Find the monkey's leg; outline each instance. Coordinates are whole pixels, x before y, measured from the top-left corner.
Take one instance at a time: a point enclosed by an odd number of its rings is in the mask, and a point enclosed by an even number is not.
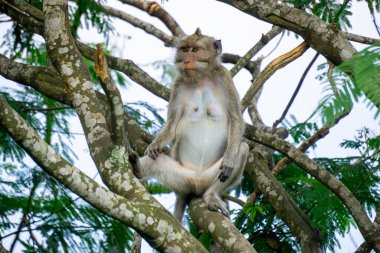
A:
[[[220,198],[220,193],[238,183],[242,176],[247,159],[249,151],[249,147],[246,143],[242,142],[240,145],[238,154],[235,159],[235,165],[231,175],[226,181],[222,182],[221,183],[216,174],[213,178],[212,184],[210,186],[203,195],[203,198],[207,204],[209,209],[215,211],[220,210],[224,215],[228,217],[228,211],[226,203]]]
[[[144,156],[139,159],[137,163],[138,167],[138,173],[141,178],[154,178],[169,188],[180,194],[185,195],[189,193],[195,193],[199,192],[199,194],[203,193],[207,188],[209,182],[207,178],[201,178],[199,173],[187,168],[183,166],[172,158],[164,154],[160,154],[156,159],[152,159],[152,158],[148,156]],[[215,169],[219,167],[221,163],[214,163],[211,167]]]

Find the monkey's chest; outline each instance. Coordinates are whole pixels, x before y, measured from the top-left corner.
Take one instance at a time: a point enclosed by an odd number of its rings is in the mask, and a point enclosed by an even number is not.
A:
[[[204,90],[196,90],[188,95],[188,99],[185,99],[186,103],[184,113],[185,121],[192,123],[200,121],[208,122],[211,121],[226,121],[226,108],[224,108],[223,98],[221,96],[218,92],[211,89],[206,89]]]
[[[179,146],[179,157],[181,161],[186,164],[192,164],[193,169],[198,168],[200,169],[211,165],[223,155],[227,144],[228,126],[226,114],[223,104],[219,99],[215,98],[215,94],[199,93],[201,94],[195,94],[188,100],[183,117],[179,125],[180,133],[177,139]]]

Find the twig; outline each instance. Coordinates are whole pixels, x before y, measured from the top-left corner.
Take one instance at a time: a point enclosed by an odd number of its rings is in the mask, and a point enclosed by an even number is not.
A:
[[[283,31],[281,34],[281,35],[275,46],[273,48],[268,54],[263,57],[264,58],[266,58],[270,55],[277,49],[281,42],[284,36],[285,32]]]
[[[156,2],[152,1],[151,1],[129,0],[119,0],[122,2],[131,5],[144,11],[145,11],[152,16],[156,17],[162,21],[171,32],[174,36],[179,37],[183,36],[185,34],[181,28],[171,15],[165,10]]]
[[[131,253],[141,253],[141,245],[142,239],[140,235],[136,232],[134,232],[133,236],[133,240],[131,248]]]
[[[280,118],[273,123],[272,130],[272,132],[273,134],[278,124],[282,122],[282,121],[285,117],[294,101],[307,75],[307,74],[317,59],[319,55],[319,53],[316,53],[315,55],[303,73],[295,90],[292,96],[285,109]]]
[[[380,43],[380,39],[372,38],[364,36],[361,36],[359,35],[346,32],[345,33],[345,34],[348,40],[349,40],[365,44],[369,44]]]
[[[372,19],[376,30],[379,36],[380,36],[380,28],[377,24],[376,18],[373,12],[372,17]]]
[[[26,108],[23,110],[24,112],[33,111],[51,111],[60,110],[75,109],[69,106],[61,106],[59,107],[46,107],[48,108],[40,107]]]
[[[221,61],[224,63],[228,63],[235,64],[242,58],[238,55],[227,53],[223,53],[221,56]],[[262,59],[258,59],[254,61],[250,61],[245,64],[244,67],[247,70],[251,73],[257,72],[258,66],[256,65],[261,64]]]
[[[175,39],[175,37],[166,34],[151,24],[143,21],[127,13],[121,11],[112,7],[103,4],[99,4],[103,9],[108,14],[116,17],[129,23],[134,26],[139,28],[143,30],[147,33],[152,35],[163,41],[166,45],[170,45],[171,47],[174,43]]]
[[[24,220],[26,216],[26,214],[23,214],[23,215],[20,222],[16,232],[15,231],[15,236],[14,240],[13,240],[10,248],[10,252],[13,252],[15,246],[19,238],[19,236],[21,232],[24,225]]]
[[[38,179],[34,184],[30,191],[30,193],[28,199],[27,206],[23,213],[20,223],[16,232],[15,238],[14,239],[12,243],[10,248],[10,252],[13,252],[15,246],[17,241],[19,240],[19,237],[23,227],[26,225],[27,217],[31,207],[33,196],[34,198],[34,194],[40,182],[40,179]]]
[[[37,238],[34,234],[30,225],[30,223],[28,219],[29,218],[26,218],[25,223],[27,227],[30,237],[35,244],[36,244],[38,248],[44,252],[45,252],[45,251],[42,245],[40,244],[42,243],[39,243]]]
[[[284,30],[281,27],[273,26],[271,30],[269,32],[262,36],[260,40],[242,57],[241,57],[235,65],[230,71],[230,73],[232,77],[236,75],[250,60],[256,53],[260,50],[272,39]]]
[[[239,205],[242,207],[245,205],[245,202],[241,200],[240,199],[228,194],[224,193],[222,193],[222,197]]]
[[[319,140],[325,137],[329,132],[329,128],[321,128],[315,133],[301,144],[297,149],[303,152],[304,152],[310,147],[313,145]],[[285,157],[278,162],[272,170],[273,174],[276,176],[282,169],[290,160],[289,158]]]

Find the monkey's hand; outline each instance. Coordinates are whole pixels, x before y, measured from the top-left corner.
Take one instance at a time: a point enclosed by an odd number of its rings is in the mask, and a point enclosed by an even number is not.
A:
[[[219,168],[221,171],[218,177],[218,179],[222,182],[224,182],[231,176],[233,168],[232,166],[224,165],[223,162],[220,168]]]
[[[149,156],[150,157],[155,160],[163,151],[163,149],[161,145],[157,142],[154,142],[154,140],[148,147],[144,154]]]

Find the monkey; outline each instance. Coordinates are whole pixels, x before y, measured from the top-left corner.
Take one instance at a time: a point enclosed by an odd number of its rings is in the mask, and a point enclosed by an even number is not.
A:
[[[202,34],[199,28],[193,34],[182,38],[178,41],[175,57],[175,66],[178,73],[174,81],[168,105],[167,122],[156,137],[148,147],[143,157],[131,156],[133,171],[137,178],[154,178],[175,192],[177,197],[174,214],[175,218],[181,221],[188,199],[194,196],[201,196],[211,211],[219,211],[228,217],[228,211],[226,203],[220,197],[221,192],[239,183],[245,166],[249,150],[248,145],[242,141],[244,122],[241,112],[239,96],[228,70],[221,65],[219,57],[222,50],[221,41]],[[169,145],[171,145],[171,156],[166,155],[162,152]]]

